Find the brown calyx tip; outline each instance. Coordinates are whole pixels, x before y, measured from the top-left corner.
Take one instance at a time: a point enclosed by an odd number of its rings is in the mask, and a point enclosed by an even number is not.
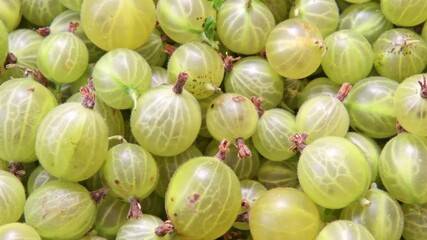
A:
[[[71,22],[70,20],[69,25],[68,32],[75,33],[75,32],[79,26],[79,23],[77,22]]]
[[[105,198],[109,191],[109,189],[107,188],[103,188],[90,192],[92,199],[96,202],[94,203],[99,204],[101,200]]]
[[[421,88],[421,90],[420,94],[422,98],[427,98],[427,85],[426,76],[424,75],[422,75],[423,79],[421,82],[421,80],[419,81],[418,82]]]
[[[184,72],[180,72],[177,78],[176,84],[174,85],[173,90],[175,93],[180,94],[182,93],[183,89],[185,84],[188,79],[188,74]]]
[[[48,37],[46,36],[50,35],[51,32],[49,27],[41,27],[35,30],[39,35],[43,37]]]
[[[352,87],[350,84],[351,83],[343,83],[341,87],[336,95],[337,98],[342,102],[343,102],[345,98],[346,98],[350,91],[351,91]]]
[[[234,65],[234,61],[235,62],[241,59],[241,57],[240,56],[236,57],[230,56],[224,56],[221,52],[220,55],[224,63],[223,65],[226,72],[228,73],[232,71]]]
[[[252,8],[252,0],[248,0],[246,7],[248,8]]]
[[[231,240],[235,237],[238,237],[242,235],[243,234],[239,231],[229,231],[223,235],[223,239],[226,240]],[[239,240],[241,239],[243,238],[239,238]]]
[[[399,122],[396,122],[396,129],[398,134],[407,132]]]
[[[130,206],[129,211],[127,217],[129,219],[139,219],[143,214],[141,208],[141,206],[138,199],[136,198],[132,198],[129,200]]]
[[[261,107],[261,105],[263,101],[263,99],[259,97],[251,96],[250,99],[251,101],[254,105],[258,113],[259,118],[260,117],[264,114],[265,110]]]
[[[308,134],[304,133],[295,133],[294,136],[290,137],[289,139],[294,145],[289,148],[293,153],[297,154],[303,151],[303,150],[307,145],[304,141],[308,138]]]
[[[249,212],[244,212],[246,213],[243,213],[237,216],[236,220],[234,221],[237,222],[249,223]]]
[[[16,64],[17,62],[17,58],[13,53],[9,52],[7,55],[6,60],[4,66],[6,69],[6,65],[11,64]]]
[[[226,154],[230,151],[229,146],[230,146],[230,142],[225,139],[221,141],[218,146],[219,151],[218,152],[214,157],[215,157],[223,161],[225,160],[226,156]]]
[[[11,162],[8,166],[8,168],[9,172],[13,174],[15,176],[20,180],[22,180],[23,176],[27,173],[26,172],[22,163],[16,162]]]
[[[166,220],[163,225],[160,226],[155,229],[155,234],[160,237],[163,237],[174,232],[174,227],[171,221],[172,220]]]
[[[176,49],[175,47],[170,44],[165,44],[164,49],[165,53],[166,52],[170,57]]]
[[[241,203],[241,207],[245,209],[249,209],[250,205],[250,202],[246,199],[242,199]]]
[[[81,93],[83,98],[82,103],[83,106],[90,109],[93,109],[95,105],[95,89],[93,83],[93,79],[91,76],[88,80],[88,84],[80,88],[80,93]]]
[[[239,159],[247,157],[252,157],[251,151],[250,150],[246,145],[243,138],[237,138],[236,141],[235,145],[238,150],[238,154],[237,155]]]

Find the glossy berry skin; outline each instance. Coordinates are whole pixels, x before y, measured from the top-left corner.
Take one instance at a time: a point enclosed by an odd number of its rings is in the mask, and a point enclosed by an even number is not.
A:
[[[32,227],[24,223],[20,223],[16,222],[17,223],[11,223],[3,225],[0,226],[0,239],[11,240],[17,240],[21,239],[30,240],[41,240],[41,238],[37,231]]]
[[[215,49],[204,43],[196,42],[189,42],[181,45],[174,51],[169,60],[167,68],[169,76],[173,83],[175,83],[180,73],[184,72],[188,74],[188,79],[184,87],[188,91],[193,94],[196,99],[201,99],[206,98],[215,93],[222,82],[224,75],[224,64],[219,54]]]
[[[394,28],[382,33],[374,43],[372,46],[374,54],[374,67],[380,76],[387,77],[396,81],[400,82],[409,77],[421,73],[425,68],[427,64],[427,42],[419,35],[410,29],[400,28]]]
[[[53,20],[56,16],[66,9],[58,0],[20,0],[22,13],[23,17],[33,24],[40,26],[48,26]]]
[[[18,221],[22,214],[23,214],[25,201],[26,201],[25,190],[22,184],[18,178],[12,174],[6,171],[0,170],[0,209],[2,209],[2,213],[0,216],[0,227],[4,224],[11,223]]]
[[[132,133],[137,141],[143,148],[156,155],[163,156],[172,156],[183,152],[190,147],[196,138],[201,125],[201,112],[197,100],[185,89],[179,94],[173,91],[173,85],[163,85],[149,90],[138,99],[136,106],[132,112],[130,121]]]
[[[259,197],[256,203],[251,209],[249,220],[250,230],[254,240],[261,240],[268,236],[272,240],[278,240],[285,239],[289,240],[310,239],[314,239],[320,229],[321,223],[320,215],[316,205],[305,193],[294,188],[275,188],[266,192]]]
[[[119,48],[136,49],[145,43],[154,29],[155,25],[155,6],[152,0],[142,0],[138,1],[130,0],[119,1],[113,0],[84,0],[81,9],[81,20],[82,26],[88,38],[100,48],[107,51]]]
[[[48,183],[39,188],[28,197],[25,207],[25,218],[27,224],[35,228],[41,237],[52,239],[78,239],[88,232],[92,226],[96,218],[96,206],[89,192],[80,184],[57,180]]]
[[[132,198],[142,199],[148,196],[155,189],[159,177],[159,173],[156,162],[149,152],[136,144],[128,143],[122,143],[115,146],[108,151],[107,159],[101,170],[104,184],[109,187],[111,195],[120,199],[126,202]]]
[[[324,228],[322,230],[316,238],[316,240],[328,240],[332,239],[351,240],[376,240],[369,231],[363,225],[347,220],[338,220],[330,223]]]
[[[427,181],[424,174],[427,168],[427,139],[410,133],[401,133],[387,142],[387,144],[382,149],[379,162],[379,171],[382,182],[389,193],[395,198],[403,203],[414,204],[413,205],[427,203],[427,189],[424,187]]]
[[[6,27],[0,19],[0,46],[1,44],[2,48],[0,48],[0,62],[3,66],[4,61],[5,62],[8,52],[9,41],[8,38],[8,32]]]
[[[219,141],[226,139],[231,142],[233,142],[238,138],[246,139],[252,136],[252,135],[256,130],[258,119],[258,114],[252,102],[247,98],[239,94],[233,93],[226,93],[217,97],[211,104],[207,111],[206,120],[207,127],[212,136]]]
[[[69,83],[77,80],[84,72],[87,67],[89,59],[89,54],[86,46],[82,40],[71,32],[62,32],[50,35],[44,39],[40,46],[37,57],[37,65],[44,76],[53,81],[60,83]]]
[[[260,0],[253,0],[249,2],[245,0],[228,0],[223,3],[218,11],[217,20],[217,31],[218,37],[225,46],[233,52],[245,55],[250,55],[255,54],[263,50],[265,47],[266,40],[270,31],[274,28],[275,24],[274,16],[268,7]]]
[[[207,18],[216,16],[216,12],[211,2],[203,0],[199,1],[171,0],[159,0],[157,4],[157,17],[162,30],[174,41],[181,44],[189,42],[200,42],[203,40],[202,35],[205,23]]]
[[[302,151],[298,164],[298,177],[302,188],[307,195],[320,206],[331,209],[337,209],[342,208],[363,197],[367,190],[371,181],[371,176],[369,164],[363,152],[355,145],[343,137],[329,136],[320,138],[309,144]]]
[[[0,10],[0,21],[2,21],[6,27],[8,32],[10,32],[14,30],[19,24],[22,16],[21,5],[20,1],[8,0],[1,0],[0,2],[2,6]]]
[[[427,74],[418,74],[407,78],[397,87],[394,97],[394,106],[396,113],[397,120],[405,130],[419,136],[427,136],[427,125],[423,123],[425,123],[427,119],[427,115],[425,113],[427,110],[427,99],[422,92],[425,91],[420,85],[420,83],[424,84],[425,79],[427,78]]]
[[[385,191],[376,188],[376,184],[373,185],[363,198],[362,202],[358,201],[351,204],[341,211],[340,218],[343,219],[350,220],[363,225],[369,230],[376,240],[400,240],[403,231],[404,223],[403,213],[399,203]]]
[[[306,20],[300,19],[288,19],[276,25],[270,33],[267,39],[266,46],[266,52],[267,58],[270,64],[275,71],[284,77],[300,79],[308,76],[315,72],[320,65],[323,54],[325,50],[321,43],[322,39],[322,35],[319,29],[313,24]]]
[[[38,129],[36,141],[36,154],[42,166],[53,176],[69,181],[77,182],[87,179],[96,173],[105,161],[108,149],[108,128],[106,123],[99,113],[85,107],[81,103],[69,102],[58,106],[46,115],[41,124],[42,127]]]
[[[146,60],[139,54],[135,51],[123,48],[119,48],[110,51],[101,57],[96,63],[93,70],[93,81],[97,94],[97,96],[109,106],[118,109],[127,109],[133,107],[134,103],[139,96],[150,88],[151,84],[151,70]]]
[[[18,78],[3,83],[0,88],[0,158],[9,161],[14,161],[26,163],[37,161],[35,146],[37,132],[41,125],[43,119],[57,104],[55,97],[49,90],[39,83],[29,78]]]
[[[235,220],[239,211],[242,197],[240,187],[240,183],[234,172],[226,165],[216,158],[210,157],[198,157],[190,160],[179,167],[173,176],[169,184],[165,199],[165,206],[168,217],[172,222],[178,235],[184,239],[192,239],[196,240],[209,239],[215,239],[221,236],[231,227]]]
[[[375,76],[377,77],[368,77],[356,83],[345,100],[344,103],[349,114],[351,127],[356,130],[363,133],[368,136],[374,138],[386,138],[391,137],[397,134],[396,125],[396,114],[394,104],[394,95],[399,85],[396,81],[383,77]]]

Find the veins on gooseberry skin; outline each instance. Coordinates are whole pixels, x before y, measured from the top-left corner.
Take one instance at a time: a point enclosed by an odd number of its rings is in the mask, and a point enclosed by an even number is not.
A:
[[[157,236],[162,237],[167,236],[165,235],[169,234],[173,233],[175,229],[173,224],[172,224],[171,220],[166,220],[163,225],[160,226],[155,229],[155,232]]]

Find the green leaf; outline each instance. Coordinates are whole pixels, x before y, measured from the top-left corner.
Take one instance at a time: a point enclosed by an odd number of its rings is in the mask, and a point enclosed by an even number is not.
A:
[[[218,48],[218,43],[219,42],[215,41],[216,27],[216,21],[215,17],[211,16],[208,18],[207,18],[204,24],[204,30],[202,34],[202,38],[212,46],[212,47],[217,48]]]

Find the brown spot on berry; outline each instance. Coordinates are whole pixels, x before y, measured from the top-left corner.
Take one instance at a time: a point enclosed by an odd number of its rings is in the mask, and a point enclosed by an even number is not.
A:
[[[189,208],[194,212],[195,210],[195,206],[200,199],[200,197],[201,197],[199,193],[196,193],[187,197],[188,203]]]
[[[116,179],[114,181],[115,184],[120,184],[120,181]]]

